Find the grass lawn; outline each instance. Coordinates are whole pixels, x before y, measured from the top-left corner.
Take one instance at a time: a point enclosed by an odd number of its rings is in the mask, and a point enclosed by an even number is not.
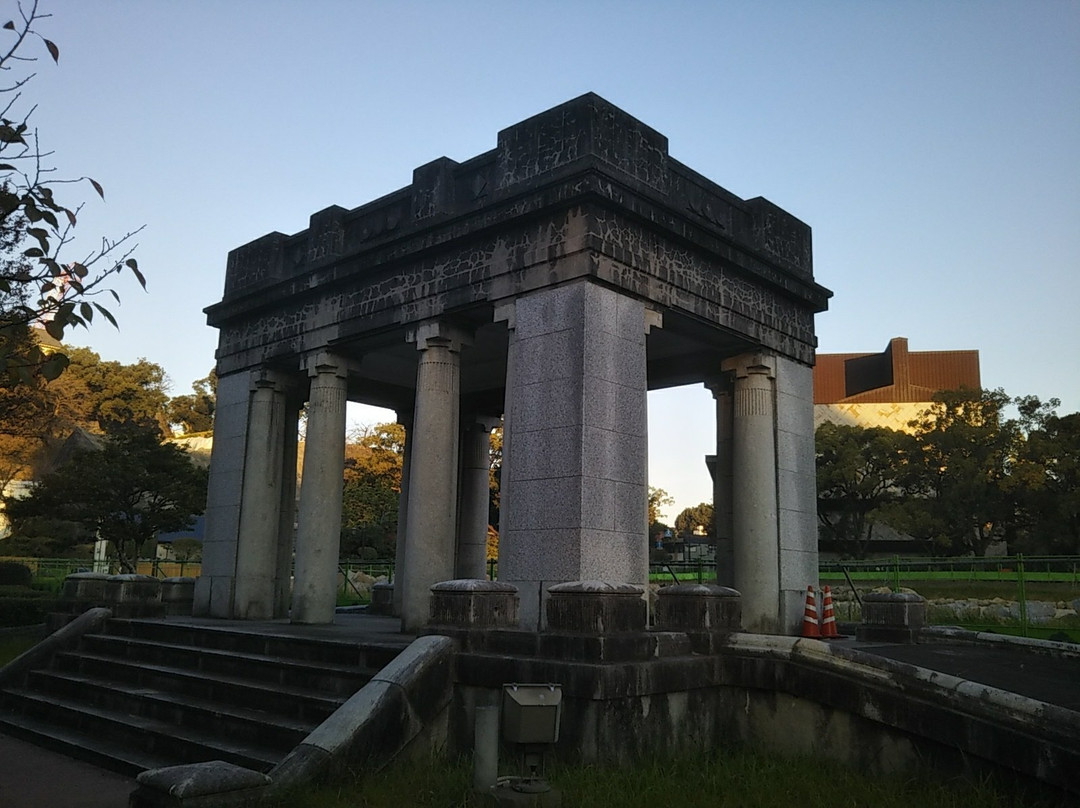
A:
[[[0,667],[5,665],[27,650],[39,641],[39,638],[20,634],[9,634],[5,635],[0,635]]]
[[[588,806],[715,808],[751,806],[755,808],[804,808],[808,806],[873,806],[877,808],[1012,808],[1061,805],[1056,798],[1026,793],[1012,785],[986,780],[973,783],[959,780],[947,781],[933,775],[914,777],[871,777],[835,763],[800,758],[793,760],[741,750],[726,750],[711,756],[696,754],[677,760],[616,769],[592,766],[555,766],[549,769],[549,781],[562,792],[563,807]],[[407,805],[434,808],[490,805],[471,792],[471,771],[467,762],[452,764],[436,761],[428,763],[398,763],[384,771],[363,776],[348,782],[291,793],[278,804],[292,808],[376,808]]]

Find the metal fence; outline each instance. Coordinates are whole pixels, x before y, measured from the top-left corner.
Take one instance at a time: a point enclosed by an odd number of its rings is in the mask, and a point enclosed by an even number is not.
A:
[[[36,580],[63,579],[68,575],[79,572],[98,572],[108,574],[116,574],[121,571],[119,563],[115,560],[97,561],[90,559],[45,558],[2,556],[0,561],[19,563],[29,568]],[[139,559],[136,564],[136,573],[160,578],[179,577],[198,577],[201,572],[201,561],[168,561],[153,559]]]
[[[1048,591],[1055,593],[1054,601],[1080,601],[1080,556],[1013,556],[985,558],[899,558],[866,560],[824,561],[819,566],[819,583],[832,585],[839,593],[854,595],[845,616],[858,620],[859,592],[884,587],[894,590],[909,587],[931,598],[935,590],[949,590],[950,583],[1005,600],[1010,604],[1008,614],[987,623],[964,619],[949,622],[980,630],[1014,631],[1025,636],[1069,636],[1080,641],[1080,617],[1066,619],[1064,629],[1035,625],[1029,604],[1046,599]],[[83,559],[0,557],[0,561],[12,561],[26,565],[37,580],[61,580],[73,572],[92,571],[111,573],[120,572],[115,561],[105,562]],[[715,583],[717,570],[710,559],[675,561],[650,565],[650,581],[661,585],[678,582]],[[375,579],[393,580],[394,559],[367,560],[343,559],[339,566],[340,593],[345,597],[367,599],[351,574],[360,571]],[[201,562],[142,559],[137,564],[138,573],[160,577],[197,577],[201,571]],[[487,576],[494,581],[498,573],[497,561],[488,562]]]

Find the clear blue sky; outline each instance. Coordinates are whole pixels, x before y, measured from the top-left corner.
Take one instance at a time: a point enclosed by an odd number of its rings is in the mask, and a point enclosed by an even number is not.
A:
[[[764,196],[812,225],[817,281],[836,292],[830,309],[816,321],[821,352],[878,351],[894,336],[907,336],[912,350],[979,349],[984,386],[1062,399],[1062,412],[1080,410],[1080,2],[1045,0],[1002,2],[632,2],[361,2],[41,0],[52,17],[40,29],[62,49],[59,68],[44,60],[27,97],[40,104],[34,118],[63,175],[91,174],[106,187],[107,203],[89,201],[79,226],[85,246],[145,222],[137,257],[149,280],[149,295],[124,281],[117,334],[106,323],[72,337],[111,359],[129,362],[142,355],[166,367],[177,395],[211,368],[216,339],[201,310],[221,297],[227,251],[274,229],[291,234],[306,227],[310,213],[336,203],[349,209],[411,182],[411,169],[442,155],[462,160],[494,147],[497,130],[589,90],[594,91],[668,136],[672,155],[742,197]],[[650,396],[651,480],[677,497],[669,516],[712,495],[702,458],[715,439],[711,399],[702,389]]]

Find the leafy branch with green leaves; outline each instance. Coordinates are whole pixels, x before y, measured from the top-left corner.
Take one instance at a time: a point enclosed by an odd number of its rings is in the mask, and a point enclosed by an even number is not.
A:
[[[55,170],[47,165],[52,152],[43,151],[39,134],[29,123],[37,106],[26,107],[23,95],[28,84],[36,75],[30,68],[39,58],[28,52],[36,42],[42,45],[55,64],[59,64],[60,47],[39,33],[36,26],[51,15],[39,12],[37,0],[26,5],[17,3],[18,17],[0,26],[0,44],[8,37],[7,45],[0,45],[0,79],[10,79],[0,87],[0,101],[7,100],[0,112],[0,384],[10,386],[57,378],[69,364],[66,356],[33,338],[31,331],[36,325],[59,342],[68,328],[89,326],[97,314],[117,327],[113,313],[98,301],[98,295],[109,294],[119,304],[119,297],[106,281],[128,269],[145,290],[146,280],[132,255],[137,246],[133,241],[143,226],[114,239],[103,237],[99,246],[75,260],[60,256],[69,252],[82,204],[71,206],[60,201],[54,190],[57,186],[75,183],[88,183],[103,201],[105,193],[100,183],[88,176],[66,179],[54,177]]]

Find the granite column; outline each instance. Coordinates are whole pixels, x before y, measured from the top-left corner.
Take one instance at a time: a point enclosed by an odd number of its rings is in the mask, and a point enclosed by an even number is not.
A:
[[[307,624],[331,624],[334,618],[341,521],[345,433],[345,411],[347,386],[345,361],[340,358],[323,352],[307,362],[311,384],[308,405],[306,438],[299,507],[295,565],[295,578],[292,601],[291,622]]]
[[[762,354],[747,354],[724,361],[722,369],[734,372],[732,436],[732,525],[734,537],[734,585],[742,594],[743,624],[747,631],[772,634],[780,632],[779,613],[780,588],[775,421],[775,363],[773,357]]]
[[[460,388],[460,351],[469,339],[460,330],[439,321],[422,325],[410,335],[420,353],[417,375],[408,497],[402,604],[402,631],[413,633],[428,622],[431,585],[454,578],[458,471]]]

